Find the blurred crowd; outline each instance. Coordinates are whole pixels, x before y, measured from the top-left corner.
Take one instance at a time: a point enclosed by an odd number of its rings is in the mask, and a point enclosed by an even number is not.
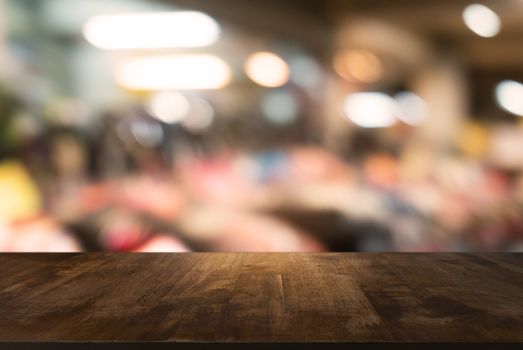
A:
[[[377,146],[362,149],[356,140],[344,154],[335,153],[315,142],[290,143],[272,147],[248,148],[217,141],[222,138],[189,133],[178,126],[159,123],[145,112],[133,111],[118,115],[106,115],[86,130],[57,123],[39,124],[19,112],[5,126],[4,135],[16,133],[16,137],[6,138],[0,169],[0,251],[65,251],[100,250],[145,252],[154,251],[431,251],[502,250],[515,251],[523,249],[523,171],[491,164],[478,155],[491,149],[489,137],[478,139],[479,125],[470,126],[471,134],[462,136],[454,148],[445,153],[435,153],[421,142],[404,142],[401,124],[388,130],[388,137],[374,135]],[[179,143],[158,142],[157,137],[175,132]],[[387,147],[380,147],[379,142],[388,139]]]
[[[202,1],[195,5],[173,0],[0,0],[0,251],[131,251],[135,252],[238,251],[523,251],[523,74],[521,62],[522,5],[505,0],[483,5],[460,2],[383,2],[351,1],[299,2],[229,1],[234,7]]]

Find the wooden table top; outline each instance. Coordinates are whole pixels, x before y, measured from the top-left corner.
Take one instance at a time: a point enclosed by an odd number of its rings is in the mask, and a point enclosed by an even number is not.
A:
[[[331,253],[321,254],[265,253],[259,254],[233,253],[136,254],[118,253],[86,253],[82,254],[0,254],[0,342],[184,342],[366,342],[523,342],[523,254],[393,254]]]

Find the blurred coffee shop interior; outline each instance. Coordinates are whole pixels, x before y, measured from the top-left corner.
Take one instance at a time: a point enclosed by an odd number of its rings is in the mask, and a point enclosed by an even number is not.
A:
[[[226,0],[216,1],[194,0],[0,0],[0,252],[132,251],[137,252],[232,251],[409,251],[523,251],[523,1],[401,0]]]

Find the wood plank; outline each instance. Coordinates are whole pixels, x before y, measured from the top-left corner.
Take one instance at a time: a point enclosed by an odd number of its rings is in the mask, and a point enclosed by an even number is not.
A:
[[[111,344],[122,342],[198,343],[202,342],[305,343],[439,343],[467,342],[471,343],[523,342],[523,259],[521,254],[368,254],[336,253],[317,254],[277,253],[255,254],[237,253],[132,254],[120,253],[87,253],[83,254],[0,254],[0,349],[11,342],[34,344],[69,342],[99,342]]]

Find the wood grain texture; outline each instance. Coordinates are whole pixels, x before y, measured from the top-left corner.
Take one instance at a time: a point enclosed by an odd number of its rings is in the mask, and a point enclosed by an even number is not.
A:
[[[128,341],[197,342],[215,341],[223,342],[523,342],[523,255],[515,254],[293,254],[194,253],[167,254],[85,253],[81,254],[0,254],[0,342]]]

